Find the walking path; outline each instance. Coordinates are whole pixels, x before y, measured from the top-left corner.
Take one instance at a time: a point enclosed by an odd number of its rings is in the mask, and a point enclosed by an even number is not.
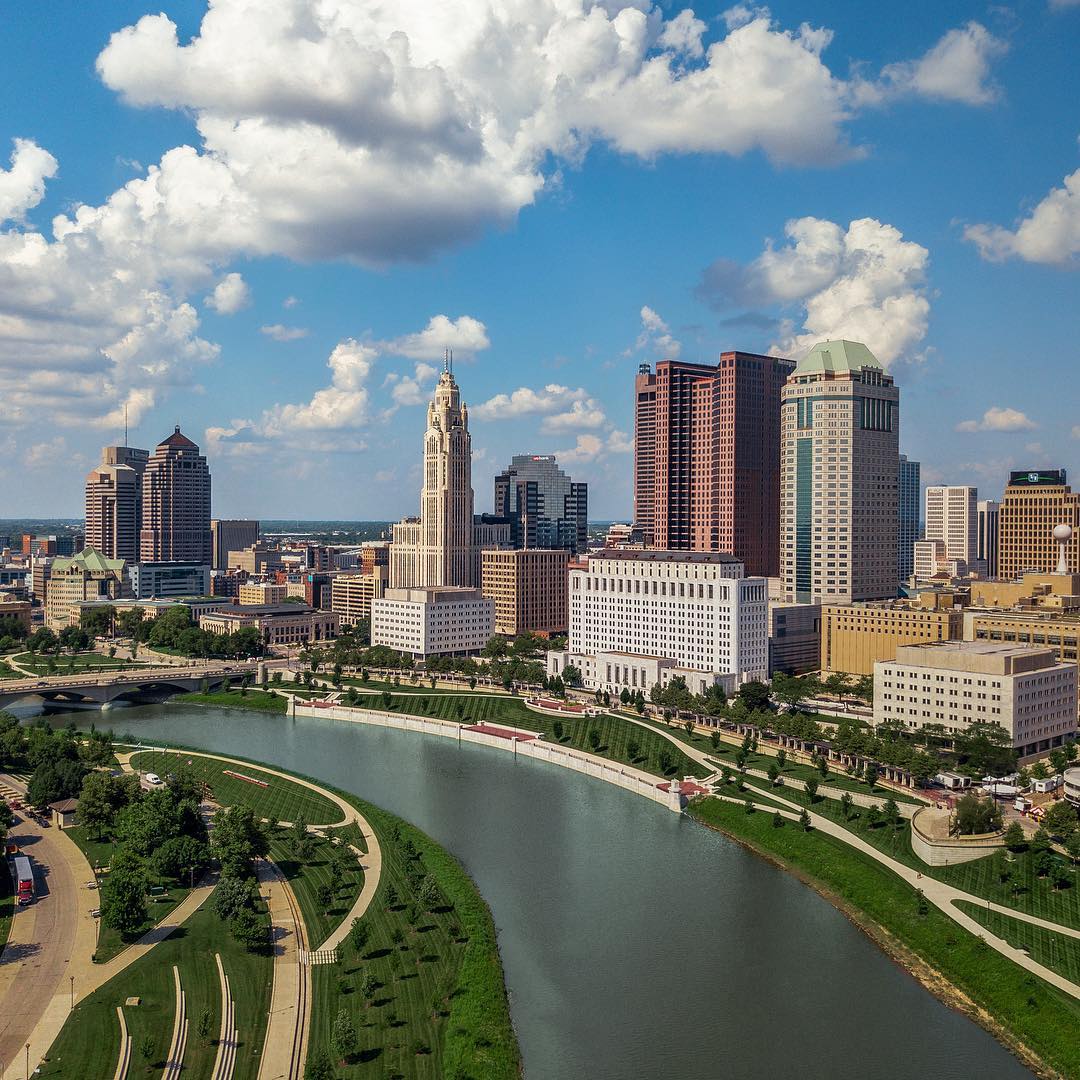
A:
[[[176,1001],[174,1015],[174,1024],[172,1038],[162,1080],[176,1080],[180,1075],[187,1042],[188,1020],[186,1013],[186,995],[182,988],[178,966],[173,965]]]
[[[232,998],[229,978],[225,973],[220,954],[216,954],[216,963],[218,971],[221,991],[221,1020],[217,1052],[211,1080],[231,1080],[235,1064],[238,1036],[235,1021],[235,1003]]]
[[[125,1080],[130,1064],[132,1048],[132,1037],[128,1032],[123,1007],[118,1005],[116,1009],[120,1028],[120,1049],[117,1066],[114,1075],[114,1080]]]

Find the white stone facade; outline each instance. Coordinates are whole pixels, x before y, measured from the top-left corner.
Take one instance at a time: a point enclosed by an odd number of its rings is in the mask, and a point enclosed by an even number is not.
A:
[[[387,589],[383,597],[371,601],[371,644],[385,646],[416,657],[436,655],[462,655],[480,651],[494,633],[494,602],[476,589],[444,586],[431,588]]]
[[[567,652],[548,654],[548,672],[560,673],[569,662],[580,669],[587,688],[642,688],[647,692],[656,681],[665,685],[674,674],[682,675],[694,693],[715,682],[730,689],[750,679],[765,679],[768,667],[767,579],[743,577],[743,564],[729,555],[707,552],[607,549],[570,568],[569,593],[569,639]]]

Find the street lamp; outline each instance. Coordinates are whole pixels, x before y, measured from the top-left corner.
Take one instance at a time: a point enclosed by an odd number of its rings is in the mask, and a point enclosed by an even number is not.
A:
[[[28,1042],[25,1047],[26,1053],[26,1080],[29,1080],[29,1061],[30,1043]]]

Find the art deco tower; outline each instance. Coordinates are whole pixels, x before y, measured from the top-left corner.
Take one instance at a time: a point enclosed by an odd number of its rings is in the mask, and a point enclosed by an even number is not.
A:
[[[185,437],[177,426],[174,432],[158,444],[146,465],[143,478],[143,517],[140,541],[140,559],[145,562],[188,562],[210,566],[212,557],[212,545],[210,523],[211,480],[206,460],[195,443]]]

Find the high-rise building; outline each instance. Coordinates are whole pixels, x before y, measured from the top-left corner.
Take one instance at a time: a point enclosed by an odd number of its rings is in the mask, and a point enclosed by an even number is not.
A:
[[[149,454],[147,450],[124,446],[108,446],[102,449],[102,463],[88,474],[85,485],[85,544],[109,558],[118,558],[130,563],[138,562],[143,506],[143,478]]]
[[[424,474],[420,518],[407,518],[393,526],[390,550],[390,586],[396,589],[429,588],[444,586],[473,587],[480,583],[480,552],[485,547],[509,547],[509,522],[473,517],[474,496],[471,481],[471,444],[467,406],[461,401],[460,392],[447,360],[427,413],[427,427],[424,438]]]
[[[482,555],[482,594],[494,601],[495,633],[514,637],[528,632],[545,635],[566,632],[568,624],[568,553],[565,549],[526,548],[510,550],[487,550]]]
[[[898,582],[905,582],[910,578],[913,571],[914,549],[915,542],[921,539],[920,520],[920,479],[921,467],[920,462],[911,460],[905,455],[901,454],[899,460],[899,477]]]
[[[818,343],[802,358],[782,390],[781,573],[785,593],[801,602],[848,602],[895,597],[898,561],[899,391],[865,344],[839,340]]]
[[[941,541],[944,545],[946,560],[956,563],[959,573],[966,573],[977,562],[977,511],[978,495],[977,488],[966,486],[934,486],[927,487],[925,495],[925,539],[929,541]]]
[[[143,486],[143,522],[140,539],[140,562],[183,562],[210,565],[213,555],[210,522],[211,480],[206,458],[200,454],[198,446],[181,433],[178,425],[174,432],[158,444],[146,464]]]
[[[1058,544],[1053,535],[1054,528],[1059,524],[1072,525],[1073,532],[1066,549],[1067,566],[1072,572],[1080,568],[1080,493],[1073,493],[1067,483],[1064,468],[1011,472],[998,515],[998,577],[1008,580],[1016,579],[1029,571],[1048,573],[1056,569],[1059,556]]]
[[[122,559],[107,558],[88,546],[79,555],[53,559],[45,602],[45,625],[53,630],[79,623],[78,606],[88,601],[120,598],[131,594],[126,564]]]
[[[514,455],[508,468],[494,478],[494,514],[509,519],[512,545],[517,548],[562,548],[582,553],[587,547],[587,484],[573,481],[558,465],[553,455]]]
[[[983,573],[988,577],[998,577],[999,518],[1000,503],[992,500],[980,500],[977,504],[977,558]]]
[[[663,549],[728,552],[743,562],[748,573],[774,577],[779,568],[780,396],[783,383],[794,368],[793,362],[779,358],[739,352],[725,352],[715,366],[667,360],[658,363],[654,374],[643,364],[635,381],[634,515],[647,543]]]
[[[260,537],[260,523],[256,520],[238,520],[212,519],[210,523],[212,542],[212,568],[224,570],[229,566],[229,552],[244,550],[257,543]]]

